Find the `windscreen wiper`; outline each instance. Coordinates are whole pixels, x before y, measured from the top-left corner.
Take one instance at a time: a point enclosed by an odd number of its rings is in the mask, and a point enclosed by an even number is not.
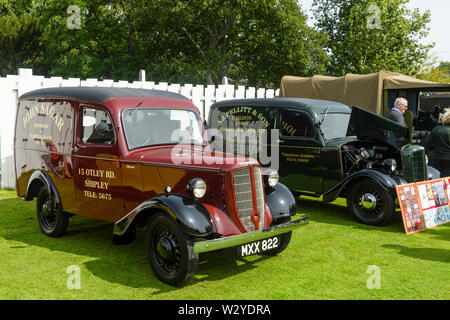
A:
[[[137,109],[143,102],[143,100],[141,100],[135,107],[133,111],[127,116],[127,119],[132,116]]]
[[[327,115],[329,108],[330,107],[326,107],[325,112],[324,110],[324,115],[323,117],[318,124],[315,125],[319,128],[319,130],[325,140],[325,135],[321,127],[321,126],[325,119]]]

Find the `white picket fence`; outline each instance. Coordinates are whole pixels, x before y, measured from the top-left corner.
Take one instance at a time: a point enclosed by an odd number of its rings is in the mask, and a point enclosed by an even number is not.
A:
[[[190,99],[197,107],[200,111],[204,119],[207,119],[210,107],[214,102],[228,99],[249,98],[272,98],[278,95],[278,90],[231,85],[225,84],[216,86],[212,85],[171,84],[164,82],[157,83],[145,80],[145,71],[143,74],[142,80],[133,82],[91,79],[82,80],[78,78],[63,79],[62,77],[54,77],[46,78],[42,76],[33,75],[32,69],[18,69],[18,75],[8,75],[5,77],[0,77],[0,96],[1,106],[0,129],[0,156],[1,160],[0,175],[0,188],[15,188],[15,182],[13,152],[13,146],[15,119],[18,97],[27,92],[41,88],[58,87],[79,86],[102,87],[133,88],[152,89],[168,91],[178,93],[183,95]]]

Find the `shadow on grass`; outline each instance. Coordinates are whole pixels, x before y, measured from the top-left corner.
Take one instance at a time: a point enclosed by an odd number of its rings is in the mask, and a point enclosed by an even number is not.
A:
[[[69,219],[69,225],[66,235],[60,238],[47,237],[41,233],[34,211],[34,202],[29,206],[21,207],[20,211],[14,210],[6,210],[2,214],[2,219],[9,227],[0,233],[0,237],[30,245],[80,256],[73,259],[77,260],[84,257],[94,258],[82,264],[95,276],[106,281],[134,288],[151,288],[156,289],[155,295],[180,289],[161,282],[154,274],[145,255],[144,242],[145,234],[144,230],[138,230],[135,241],[131,245],[117,246],[112,244],[112,234],[113,224],[76,216]],[[186,287],[201,282],[225,279],[257,267],[256,264],[268,258],[267,256],[255,256],[251,258],[238,258],[235,254],[233,248],[199,255],[199,263],[197,276],[184,286]],[[0,207],[15,208],[17,199],[2,199],[0,203]],[[19,250],[27,246],[21,245],[13,245],[10,249]],[[75,260],[73,264],[77,264]]]
[[[398,253],[402,255],[422,260],[436,261],[448,263],[450,262],[450,250],[443,249],[429,248],[410,248],[405,246],[397,245],[382,245],[383,248],[392,249],[399,251]]]
[[[297,213],[309,215],[311,222],[316,221],[321,223],[338,225],[351,226],[351,227],[366,230],[379,230],[385,232],[400,233],[404,233],[404,229],[400,211],[396,211],[391,221],[387,225],[381,226],[372,226],[363,224],[356,221],[348,210],[346,206],[335,203],[326,203],[318,199],[313,199],[301,197],[297,199]]]
[[[430,234],[434,237],[439,239],[442,240],[450,241],[450,224],[445,224],[447,225],[440,225],[438,229],[432,228],[434,229],[428,229],[426,232]]]

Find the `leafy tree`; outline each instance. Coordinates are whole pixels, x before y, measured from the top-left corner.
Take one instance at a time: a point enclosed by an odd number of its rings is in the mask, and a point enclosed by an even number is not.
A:
[[[142,66],[142,53],[139,43],[139,37],[136,33],[134,18],[139,8],[133,7],[133,3],[119,0],[111,1],[100,0],[96,1],[86,0],[51,0],[46,2],[46,6],[42,13],[41,28],[43,32],[42,42],[45,43],[46,59],[49,74],[67,77],[122,79],[131,80],[135,79],[138,71]],[[76,18],[76,13],[67,9],[74,4],[79,8],[79,26],[72,24]]]
[[[450,77],[450,61],[441,61],[439,65],[440,70],[445,73]]]
[[[11,0],[0,0],[0,74],[17,73],[18,67],[28,67],[40,70],[40,63],[42,51],[38,40],[41,34],[38,25],[38,18],[36,14],[36,9],[34,1],[20,0],[15,1]]]
[[[417,74],[419,78],[424,80],[442,83],[450,83],[450,77],[439,67],[432,67],[431,69],[424,73]]]
[[[427,24],[430,20],[430,11],[420,14],[419,9],[409,10],[405,4],[410,0],[314,0],[313,9],[318,29],[328,34],[328,42],[326,47],[330,54],[331,61],[328,67],[328,73],[332,75],[343,75],[347,73],[357,73],[364,74],[386,70],[413,75],[417,73],[425,60],[428,52],[433,45],[421,45],[419,41],[428,34]]]
[[[323,49],[326,39],[324,35],[307,26],[305,17],[295,0],[71,0],[0,0],[1,23],[8,27],[0,30],[0,72],[13,73],[20,67],[31,67],[38,73],[48,76],[54,75],[66,77],[122,79],[135,80],[139,69],[145,69],[152,80],[159,81],[219,84],[223,76],[229,76],[235,83],[276,87],[284,74],[310,75],[323,72],[328,58]],[[73,23],[75,13],[67,9],[74,5],[79,9],[79,26],[69,25],[69,20]]]
[[[422,65],[420,70],[416,76],[421,79],[429,81],[437,82],[442,83],[450,83],[450,76],[448,67],[450,65],[443,61],[438,64],[438,59],[437,54],[433,53],[428,55],[426,61]]]
[[[170,67],[186,72],[198,80],[209,84],[220,83],[222,76],[229,76],[237,83],[256,85],[276,86],[285,73],[308,75],[323,71],[327,57],[322,48],[325,43],[325,37],[307,26],[305,17],[294,0],[204,0],[186,1],[161,0],[153,2],[153,7],[148,7],[151,11],[152,19],[163,31],[157,35],[161,36],[159,46],[163,46],[168,54],[162,55]],[[173,69],[166,69],[166,72],[174,74]]]
[[[287,75],[311,76],[315,74],[324,73],[328,57],[323,49],[326,43],[325,35],[308,26],[306,22],[307,17],[303,14],[296,1],[267,1],[265,8],[261,5],[247,11],[243,18],[248,22],[242,32],[248,36],[239,47],[238,55],[241,59],[235,72],[236,79],[247,79],[249,84],[256,86],[267,86],[278,87],[282,76]]]

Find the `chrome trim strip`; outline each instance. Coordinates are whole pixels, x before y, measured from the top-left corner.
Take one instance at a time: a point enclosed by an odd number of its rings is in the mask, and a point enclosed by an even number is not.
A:
[[[255,231],[233,236],[210,240],[195,242],[194,247],[194,253],[202,253],[233,247],[252,242],[272,237],[294,230],[303,226],[309,223],[309,216],[273,227]]]

